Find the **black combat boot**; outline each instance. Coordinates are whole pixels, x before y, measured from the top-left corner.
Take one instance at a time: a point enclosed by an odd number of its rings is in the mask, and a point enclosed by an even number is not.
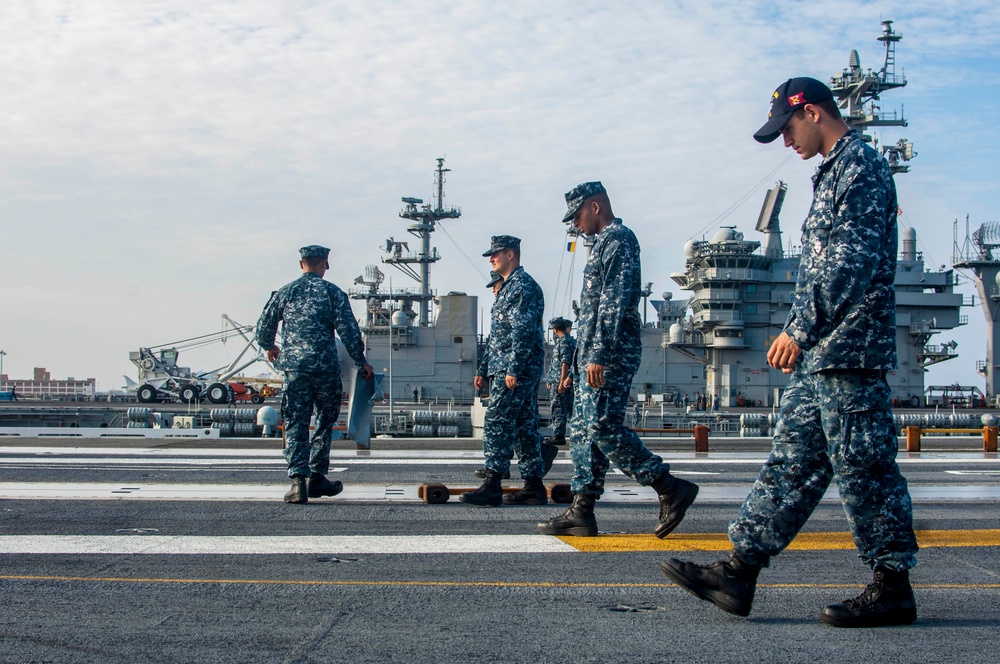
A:
[[[541,457],[543,464],[543,478],[550,471],[554,461],[559,452],[558,448],[553,444],[543,442],[540,447]]]
[[[698,485],[683,479],[677,478],[666,472],[650,485],[657,492],[660,506],[659,523],[654,532],[656,537],[663,538],[672,532],[682,521],[688,508],[694,501],[699,491]]]
[[[540,534],[557,535],[588,536],[596,536],[598,532],[594,510],[596,496],[588,494],[574,494],[572,506],[563,514],[536,525],[536,532]]]
[[[915,602],[907,571],[895,572],[879,566],[874,571],[874,579],[858,597],[824,607],[820,617],[823,623],[838,627],[876,627],[912,624],[917,618]]]
[[[308,502],[307,492],[307,481],[306,477],[296,476],[291,478],[292,482],[291,489],[284,495],[284,501],[288,503],[294,503],[299,504]]]
[[[485,469],[485,479],[482,485],[476,490],[460,494],[459,500],[469,504],[481,506],[497,506],[501,505],[503,494],[501,484],[501,475],[489,469]]]
[[[342,492],[343,488],[342,482],[338,481],[330,481],[324,475],[313,472],[307,483],[309,498],[315,498],[327,496],[334,496]]]
[[[562,445],[566,445],[567,441],[564,435],[554,435],[545,439],[545,442],[550,444],[559,446]]]
[[[473,475],[478,478],[482,479],[486,477],[487,469],[484,467],[474,471]],[[502,479],[510,479],[510,471],[503,473]]]
[[[682,561],[672,558],[660,564],[661,570],[678,585],[701,599],[709,601],[728,613],[744,617],[750,614],[758,574],[761,568],[747,563],[733,551],[727,558],[708,565],[701,565]]]
[[[525,479],[524,487],[520,491],[504,495],[501,502],[506,505],[546,505],[548,502],[547,492],[540,478]]]

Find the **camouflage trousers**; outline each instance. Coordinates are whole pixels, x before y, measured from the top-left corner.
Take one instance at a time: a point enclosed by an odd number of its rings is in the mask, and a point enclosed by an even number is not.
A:
[[[284,457],[288,465],[288,475],[308,477],[311,473],[328,474],[332,429],[338,419],[341,405],[342,391],[340,372],[296,372],[286,371],[282,399],[282,415],[285,425],[285,442]],[[310,440],[309,427],[314,406],[317,414],[317,425]]]
[[[519,379],[518,385],[512,390],[506,387],[505,376],[493,376],[491,383],[489,406],[485,415],[483,445],[486,468],[501,474],[508,473],[513,453],[517,452],[519,473],[524,480],[544,477],[544,471],[541,456],[541,438],[539,434],[539,420],[537,398],[540,379]]]
[[[551,423],[553,430],[553,435],[559,437],[565,437],[566,431],[567,423],[572,413],[573,403],[573,388],[566,390],[561,394],[558,393],[557,387],[554,383],[550,391],[551,417]]]
[[[633,430],[624,425],[632,375],[605,369],[605,386],[596,390],[587,385],[585,373],[581,372],[574,384],[574,408],[570,426],[570,454],[575,468],[570,490],[575,494],[603,495],[605,478],[612,462],[628,476],[642,485],[647,486],[669,471],[669,465],[649,450]]]
[[[912,527],[912,506],[906,483],[895,460],[898,446],[892,419],[889,389],[882,371],[840,370],[808,374],[796,367],[781,400],[779,421],[769,458],[728,532],[735,550],[749,562],[766,565],[769,557],[781,552],[792,541],[821,500],[831,480],[835,478],[860,558],[872,568],[880,566],[900,572],[916,565],[917,542]]]

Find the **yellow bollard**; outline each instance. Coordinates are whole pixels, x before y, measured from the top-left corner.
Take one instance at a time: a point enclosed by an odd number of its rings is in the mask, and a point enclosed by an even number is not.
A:
[[[906,452],[919,452],[921,445],[921,426],[908,426],[906,429]]]

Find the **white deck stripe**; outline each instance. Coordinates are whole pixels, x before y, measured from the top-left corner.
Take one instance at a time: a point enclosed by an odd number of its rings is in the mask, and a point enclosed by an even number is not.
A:
[[[201,459],[214,462],[235,463],[259,463],[284,460],[280,449],[187,448],[175,449],[145,448],[25,447],[0,446],[0,463],[35,463],[43,459],[48,463],[76,463],[98,459],[108,463],[134,463],[137,458],[145,462],[155,458],[160,463],[178,463],[170,459],[183,459],[186,464]],[[483,456],[480,450],[376,450],[370,451],[332,450],[330,457],[338,462],[362,465],[387,465],[400,464],[431,465],[446,461],[455,465],[482,464]],[[661,452],[657,454],[666,461],[694,465],[762,465],[767,459],[767,454],[760,452],[718,452],[704,453],[682,452]],[[925,452],[921,453],[901,453],[897,461],[900,465],[919,464],[943,465],[953,463],[988,464],[1000,464],[1000,458],[996,453],[968,452]],[[556,463],[569,463],[568,451],[561,448]]]
[[[247,555],[296,554],[409,554],[476,553],[565,553],[578,551],[555,537],[540,535],[457,535],[401,536],[243,536],[208,537],[194,536],[165,536],[138,534],[126,536],[79,536],[33,535],[0,536],[0,554],[151,554],[174,555]]]
[[[288,485],[191,484],[33,483],[0,483],[0,499],[55,500],[184,501],[281,502]],[[911,499],[916,502],[958,501],[975,502],[1000,500],[1000,485],[951,485],[929,486],[910,486]],[[347,502],[419,502],[416,485],[382,485],[348,484],[338,497],[314,499],[316,503]],[[716,485],[702,483],[698,503],[742,503],[751,486]],[[624,502],[655,503],[658,499],[653,489],[635,484],[608,486],[602,502]],[[839,503],[839,494],[834,486],[824,495],[823,502]],[[451,486],[472,489],[477,485],[476,481]],[[457,497],[452,497],[450,503],[458,503]]]

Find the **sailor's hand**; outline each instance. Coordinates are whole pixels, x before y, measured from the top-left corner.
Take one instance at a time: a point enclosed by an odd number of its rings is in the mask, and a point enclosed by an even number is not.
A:
[[[276,345],[269,350],[265,354],[268,361],[273,363],[278,357],[280,353],[280,348]]]
[[[508,374],[505,379],[505,383],[507,388],[511,390],[515,389],[518,385],[518,381],[516,376]]]
[[[474,377],[473,385],[475,389],[479,390],[483,387],[485,383],[485,377],[478,375]]]
[[[374,375],[374,369],[370,364],[366,364],[358,369],[358,375],[367,380],[372,380]]]
[[[572,376],[567,376],[562,382],[561,386],[564,391],[572,389]]]
[[[587,384],[594,389],[598,389],[604,386],[605,382],[604,374],[605,366],[591,363],[586,368]]]
[[[770,366],[776,369],[780,369],[784,373],[789,374],[802,351],[801,347],[785,332],[782,332],[770,347],[767,354],[767,361]]]

